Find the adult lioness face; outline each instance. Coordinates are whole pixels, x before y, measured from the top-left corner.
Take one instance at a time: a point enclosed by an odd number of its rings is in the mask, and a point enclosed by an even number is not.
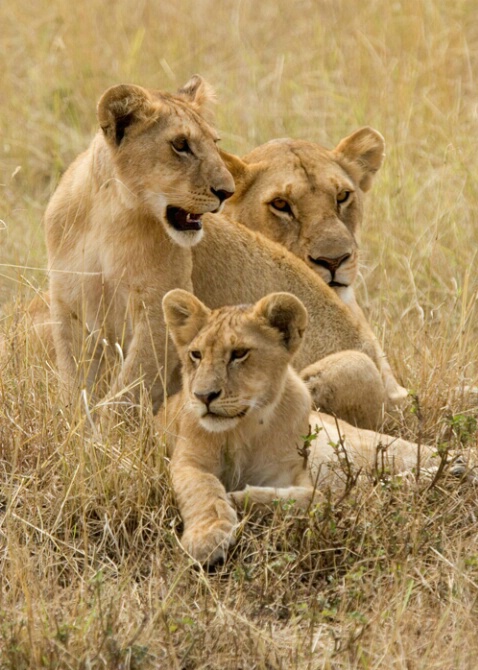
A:
[[[273,140],[257,148],[241,159],[222,153],[226,163],[236,180],[236,193],[227,204],[226,212],[249,227],[284,245],[293,253],[301,258],[331,286],[337,288],[350,286],[356,278],[358,267],[358,248],[356,236],[363,214],[363,193],[369,189],[374,175],[381,165],[384,154],[384,140],[378,132],[370,128],[363,128],[341,141],[333,151],[312,142],[288,139]]]
[[[217,147],[218,135],[207,121],[207,107],[213,98],[208,85],[196,75],[175,95],[131,85],[114,86],[105,92],[98,104],[98,119],[112,154],[118,181],[123,187],[124,205],[136,208],[140,205],[161,222],[174,241],[183,246],[191,246],[200,241],[202,234],[201,214],[219,211],[222,203],[234,193],[234,183],[219,154]]]

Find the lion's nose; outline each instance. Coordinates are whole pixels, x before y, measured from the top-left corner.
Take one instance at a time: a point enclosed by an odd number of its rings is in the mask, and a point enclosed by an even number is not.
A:
[[[351,253],[347,253],[337,258],[317,257],[318,258],[309,257],[312,262],[319,266],[323,267],[329,271],[333,277],[338,268],[351,257]]]
[[[207,407],[216,399],[221,395],[221,391],[209,391],[211,392],[201,393],[194,392],[195,397]]]
[[[221,203],[232,196],[234,193],[233,191],[229,191],[224,189],[219,189],[217,190],[211,187],[211,192],[218,198]]]

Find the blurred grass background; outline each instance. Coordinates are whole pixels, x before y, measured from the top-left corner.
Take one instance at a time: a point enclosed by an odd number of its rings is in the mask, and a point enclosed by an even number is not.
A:
[[[453,347],[438,357],[442,360],[473,344],[475,331],[468,322],[475,321],[477,227],[474,220],[477,195],[477,105],[475,76],[478,56],[478,26],[476,5],[470,0],[371,2],[317,1],[186,0],[167,2],[34,2],[21,1],[0,6],[2,30],[2,95],[0,103],[2,227],[0,241],[2,258],[1,303],[20,291],[29,293],[28,284],[44,284],[45,272],[20,267],[44,268],[45,256],[41,219],[48,198],[66,165],[87,146],[96,128],[95,104],[105,87],[125,81],[175,90],[197,71],[215,86],[218,96],[217,123],[226,149],[241,154],[274,137],[309,138],[330,147],[361,125],[368,124],[380,130],[387,141],[387,159],[369,197],[362,240],[364,269],[361,296],[371,318],[385,334],[388,350],[402,349],[394,364],[406,364],[401,372],[403,381],[417,387],[414,377],[418,341],[426,351],[428,339],[416,341],[407,334],[428,325],[428,337],[443,336]],[[475,376],[475,367],[468,365],[467,377]]]
[[[21,0],[0,3],[0,328],[11,323],[13,304],[18,311],[46,281],[42,214],[62,171],[88,144],[96,129],[95,104],[106,87],[124,81],[173,91],[199,72],[217,89],[217,122],[224,149],[241,154],[274,137],[306,138],[331,147],[361,125],[372,125],[385,136],[388,156],[367,199],[359,296],[402,383],[420,394],[421,419],[406,429],[437,443],[450,432],[455,416],[474,417],[477,406],[462,388],[478,384],[477,302],[478,50],[478,9],[475,0],[371,0],[361,3],[344,0],[93,0],[73,3],[62,0]],[[137,477],[147,456],[133,452],[131,471],[106,475],[109,466],[87,454],[40,369],[17,355],[1,373],[0,446],[2,450],[2,488],[7,499],[22,505],[2,528],[9,528],[0,616],[0,636],[10,653],[0,657],[0,668],[76,667],[147,668],[283,668],[472,668],[476,654],[477,547],[468,526],[460,535],[461,505],[455,500],[440,512],[415,498],[404,501],[402,516],[389,501],[367,499],[363,536],[357,530],[355,501],[332,522],[350,519],[350,557],[323,570],[320,601],[309,601],[294,546],[297,528],[265,527],[244,537],[257,553],[252,577],[238,559],[233,578],[225,584],[185,575],[185,561],[164,524],[178,518],[150,498],[156,475]],[[69,609],[64,607],[55,570],[65,560],[72,569]],[[144,630],[155,661],[135,641],[143,630],[138,611],[151,607],[156,613]],[[144,526],[167,534],[165,549],[143,539]],[[270,562],[265,548],[271,533],[277,545],[288,548]],[[370,626],[370,638],[355,639],[357,620]],[[132,537],[121,517],[126,507],[136,530]],[[218,618],[200,620],[198,610],[208,612],[212,602]],[[111,580],[82,582],[93,574],[112,574]],[[443,561],[427,550],[428,542],[448,556]],[[405,569],[402,558],[412,546],[413,565]],[[403,535],[387,536],[394,524],[403,524]],[[383,559],[387,569],[378,575],[373,570]],[[80,541],[82,555],[68,550]],[[137,440],[144,451],[150,434]],[[139,586],[143,575],[150,574],[150,584]],[[155,640],[155,625],[161,628],[161,643]],[[75,533],[81,526],[84,545]],[[45,515],[51,505],[51,526]]]

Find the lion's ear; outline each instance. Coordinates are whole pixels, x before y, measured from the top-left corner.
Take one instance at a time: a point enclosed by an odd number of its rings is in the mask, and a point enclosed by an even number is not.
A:
[[[192,294],[182,289],[175,289],[168,292],[164,297],[162,303],[164,316],[166,324],[170,331],[171,336],[176,346],[181,347],[188,345],[192,340],[204,326],[210,311],[201,301]]]
[[[226,166],[226,167],[233,177],[234,181],[236,184],[244,182],[247,178],[248,166],[242,159],[235,155],[227,152],[219,148],[219,153],[221,158]]]
[[[179,89],[178,94],[181,98],[185,100],[194,106],[205,120],[213,124],[214,120],[214,106],[216,102],[216,95],[212,86],[199,75],[193,75],[189,81],[184,86]]]
[[[264,162],[254,163],[247,163],[237,156],[219,149],[220,155],[228,170],[231,174],[234,180],[236,186],[235,197],[233,196],[230,202],[237,200],[244,195],[245,190],[251,186],[258,174],[262,174],[265,167]]]
[[[274,293],[266,296],[257,303],[254,308],[254,314],[265,318],[269,326],[279,331],[282,337],[282,342],[291,355],[297,351],[302,341],[303,337],[308,321],[308,316],[306,308],[300,300],[294,295],[287,293]]]
[[[359,185],[363,191],[367,191],[371,187],[374,175],[382,165],[385,154],[385,144],[383,136],[377,131],[369,127],[364,127],[343,139],[341,141],[334,150],[335,154],[344,156],[348,160],[358,165],[362,173],[360,179]]]
[[[139,86],[133,85],[121,84],[108,88],[98,102],[97,111],[97,118],[106,138],[111,144],[119,146],[131,125],[138,121],[147,119],[153,111],[153,106],[151,97],[147,90]]]

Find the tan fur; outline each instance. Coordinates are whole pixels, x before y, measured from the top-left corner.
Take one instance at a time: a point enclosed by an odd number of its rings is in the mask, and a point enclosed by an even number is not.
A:
[[[236,182],[236,191],[225,207],[225,212],[254,230],[283,245],[307,264],[353,308],[356,304],[352,287],[358,272],[358,251],[357,234],[362,223],[364,192],[370,189],[375,174],[382,165],[385,146],[383,138],[376,130],[365,127],[343,139],[333,151],[312,142],[288,139],[273,140],[255,149],[241,159],[221,151],[221,153]]]
[[[226,304],[253,303],[271,291],[288,291],[300,298],[308,310],[310,321],[302,349],[293,363],[297,370],[307,369],[307,378],[316,406],[362,427],[376,428],[383,420],[383,408],[393,406],[396,401],[397,383],[382,350],[365,319],[350,310],[313,270],[279,244],[222,215],[204,218],[205,235],[201,243],[193,247],[193,289],[195,294],[209,306],[215,308]],[[357,400],[352,407],[347,399],[351,388]],[[351,358],[348,350],[354,350],[366,355]],[[333,392],[327,386],[326,380],[332,380]],[[338,352],[342,352],[332,358],[327,357]]]
[[[349,366],[347,352],[339,357],[351,373],[341,377],[332,394],[326,384],[313,388],[316,405],[366,426],[375,426],[381,417],[382,400],[376,401],[375,387],[368,390],[361,381],[372,377],[373,359],[386,383],[381,393],[384,403],[393,396],[394,377],[367,323],[349,310],[316,274],[282,246],[220,215],[203,217],[205,236],[198,245],[202,231],[179,231],[172,228],[164,215],[168,203],[196,213],[218,208],[219,200],[210,190],[232,193],[233,183],[217,155],[214,132],[198,114],[211,101],[209,90],[197,76],[176,96],[123,85],[108,90],[99,102],[98,115],[101,129],[88,151],[81,155],[68,170],[52,198],[45,215],[50,266],[51,315],[33,314],[39,334],[51,327],[61,377],[68,391],[80,385],[98,389],[98,380],[105,378],[112,398],[133,397],[138,378],[142,378],[151,392],[155,408],[160,404],[165,384],[171,391],[179,385],[174,348],[168,346],[160,305],[161,297],[170,289],[179,287],[191,290],[211,306],[255,301],[273,290],[291,291],[306,304],[312,322],[296,364],[299,369],[310,365],[310,378],[315,381],[327,366],[327,376],[335,378],[336,357],[329,362],[320,360],[343,349],[366,353]],[[354,415],[339,386],[360,386],[363,405]],[[180,155],[170,144],[179,138],[188,138],[196,158]]]
[[[310,504],[329,476],[329,465],[337,459],[337,450],[330,444],[345,445],[350,459],[356,467],[373,468],[379,452],[385,450],[384,459],[389,465],[401,470],[417,464],[417,445],[371,431],[361,430],[322,414],[311,412],[311,397],[304,383],[289,364],[301,344],[307,321],[307,313],[303,304],[293,295],[286,293],[269,294],[253,306],[225,307],[212,311],[191,294],[181,290],[173,290],[163,298],[165,318],[182,363],[183,387],[181,392],[168,400],[157,419],[159,429],[165,432],[171,463],[172,483],[184,523],[183,545],[187,552],[202,563],[211,563],[224,558],[229,545],[233,543],[237,518],[234,504],[243,505],[249,502],[268,503],[277,498],[293,499],[303,506]],[[320,430],[312,441],[307,462],[299,451],[303,445],[303,437],[317,426]],[[422,447],[422,461],[430,462],[434,451],[428,447]]]
[[[382,135],[372,128],[365,127],[344,138],[334,150],[328,150],[315,143],[289,139],[273,140],[257,148],[241,159],[226,153],[221,153],[236,182],[236,191],[225,207],[225,212],[248,227],[281,244],[301,259],[327,283],[360,320],[366,323],[365,317],[356,300],[353,286],[358,272],[358,249],[357,236],[363,217],[363,199],[383,161],[385,144]],[[355,399],[356,409],[341,410],[343,417],[363,425],[363,416],[369,416],[371,426],[380,416],[384,401],[389,409],[403,401],[407,393],[396,381],[383,353],[381,370],[384,385],[368,385],[365,394],[369,400],[361,407],[360,398]],[[314,395],[320,394],[324,408],[324,397],[331,397],[331,393],[325,394],[316,383],[318,378],[330,377],[335,388],[342,376],[339,367],[348,366],[355,371],[359,363],[364,381],[374,376],[373,366],[366,360],[349,359],[343,357],[321,362],[316,368],[311,368],[305,377]],[[341,393],[347,393],[346,387],[341,387]]]
[[[165,365],[167,341],[161,308],[161,296],[174,287],[192,288],[190,245],[197,243],[202,235],[200,220],[187,230],[175,228],[177,223],[184,225],[187,212],[197,215],[217,210],[234,189],[233,180],[220,158],[216,145],[217,135],[201,114],[211,101],[210,87],[197,75],[176,95],[128,85],[113,86],[104,93],[98,104],[98,120],[101,128],[87,150],[77,158],[64,175],[47,208],[45,221],[50,273],[51,320],[58,366],[67,390],[86,384],[91,390],[117,356],[121,362],[121,370],[110,380],[113,396],[142,378],[157,407],[163,396],[163,389],[170,382],[176,359],[173,347],[168,348],[168,369]],[[173,220],[167,216],[168,207],[180,208],[181,219]]]

